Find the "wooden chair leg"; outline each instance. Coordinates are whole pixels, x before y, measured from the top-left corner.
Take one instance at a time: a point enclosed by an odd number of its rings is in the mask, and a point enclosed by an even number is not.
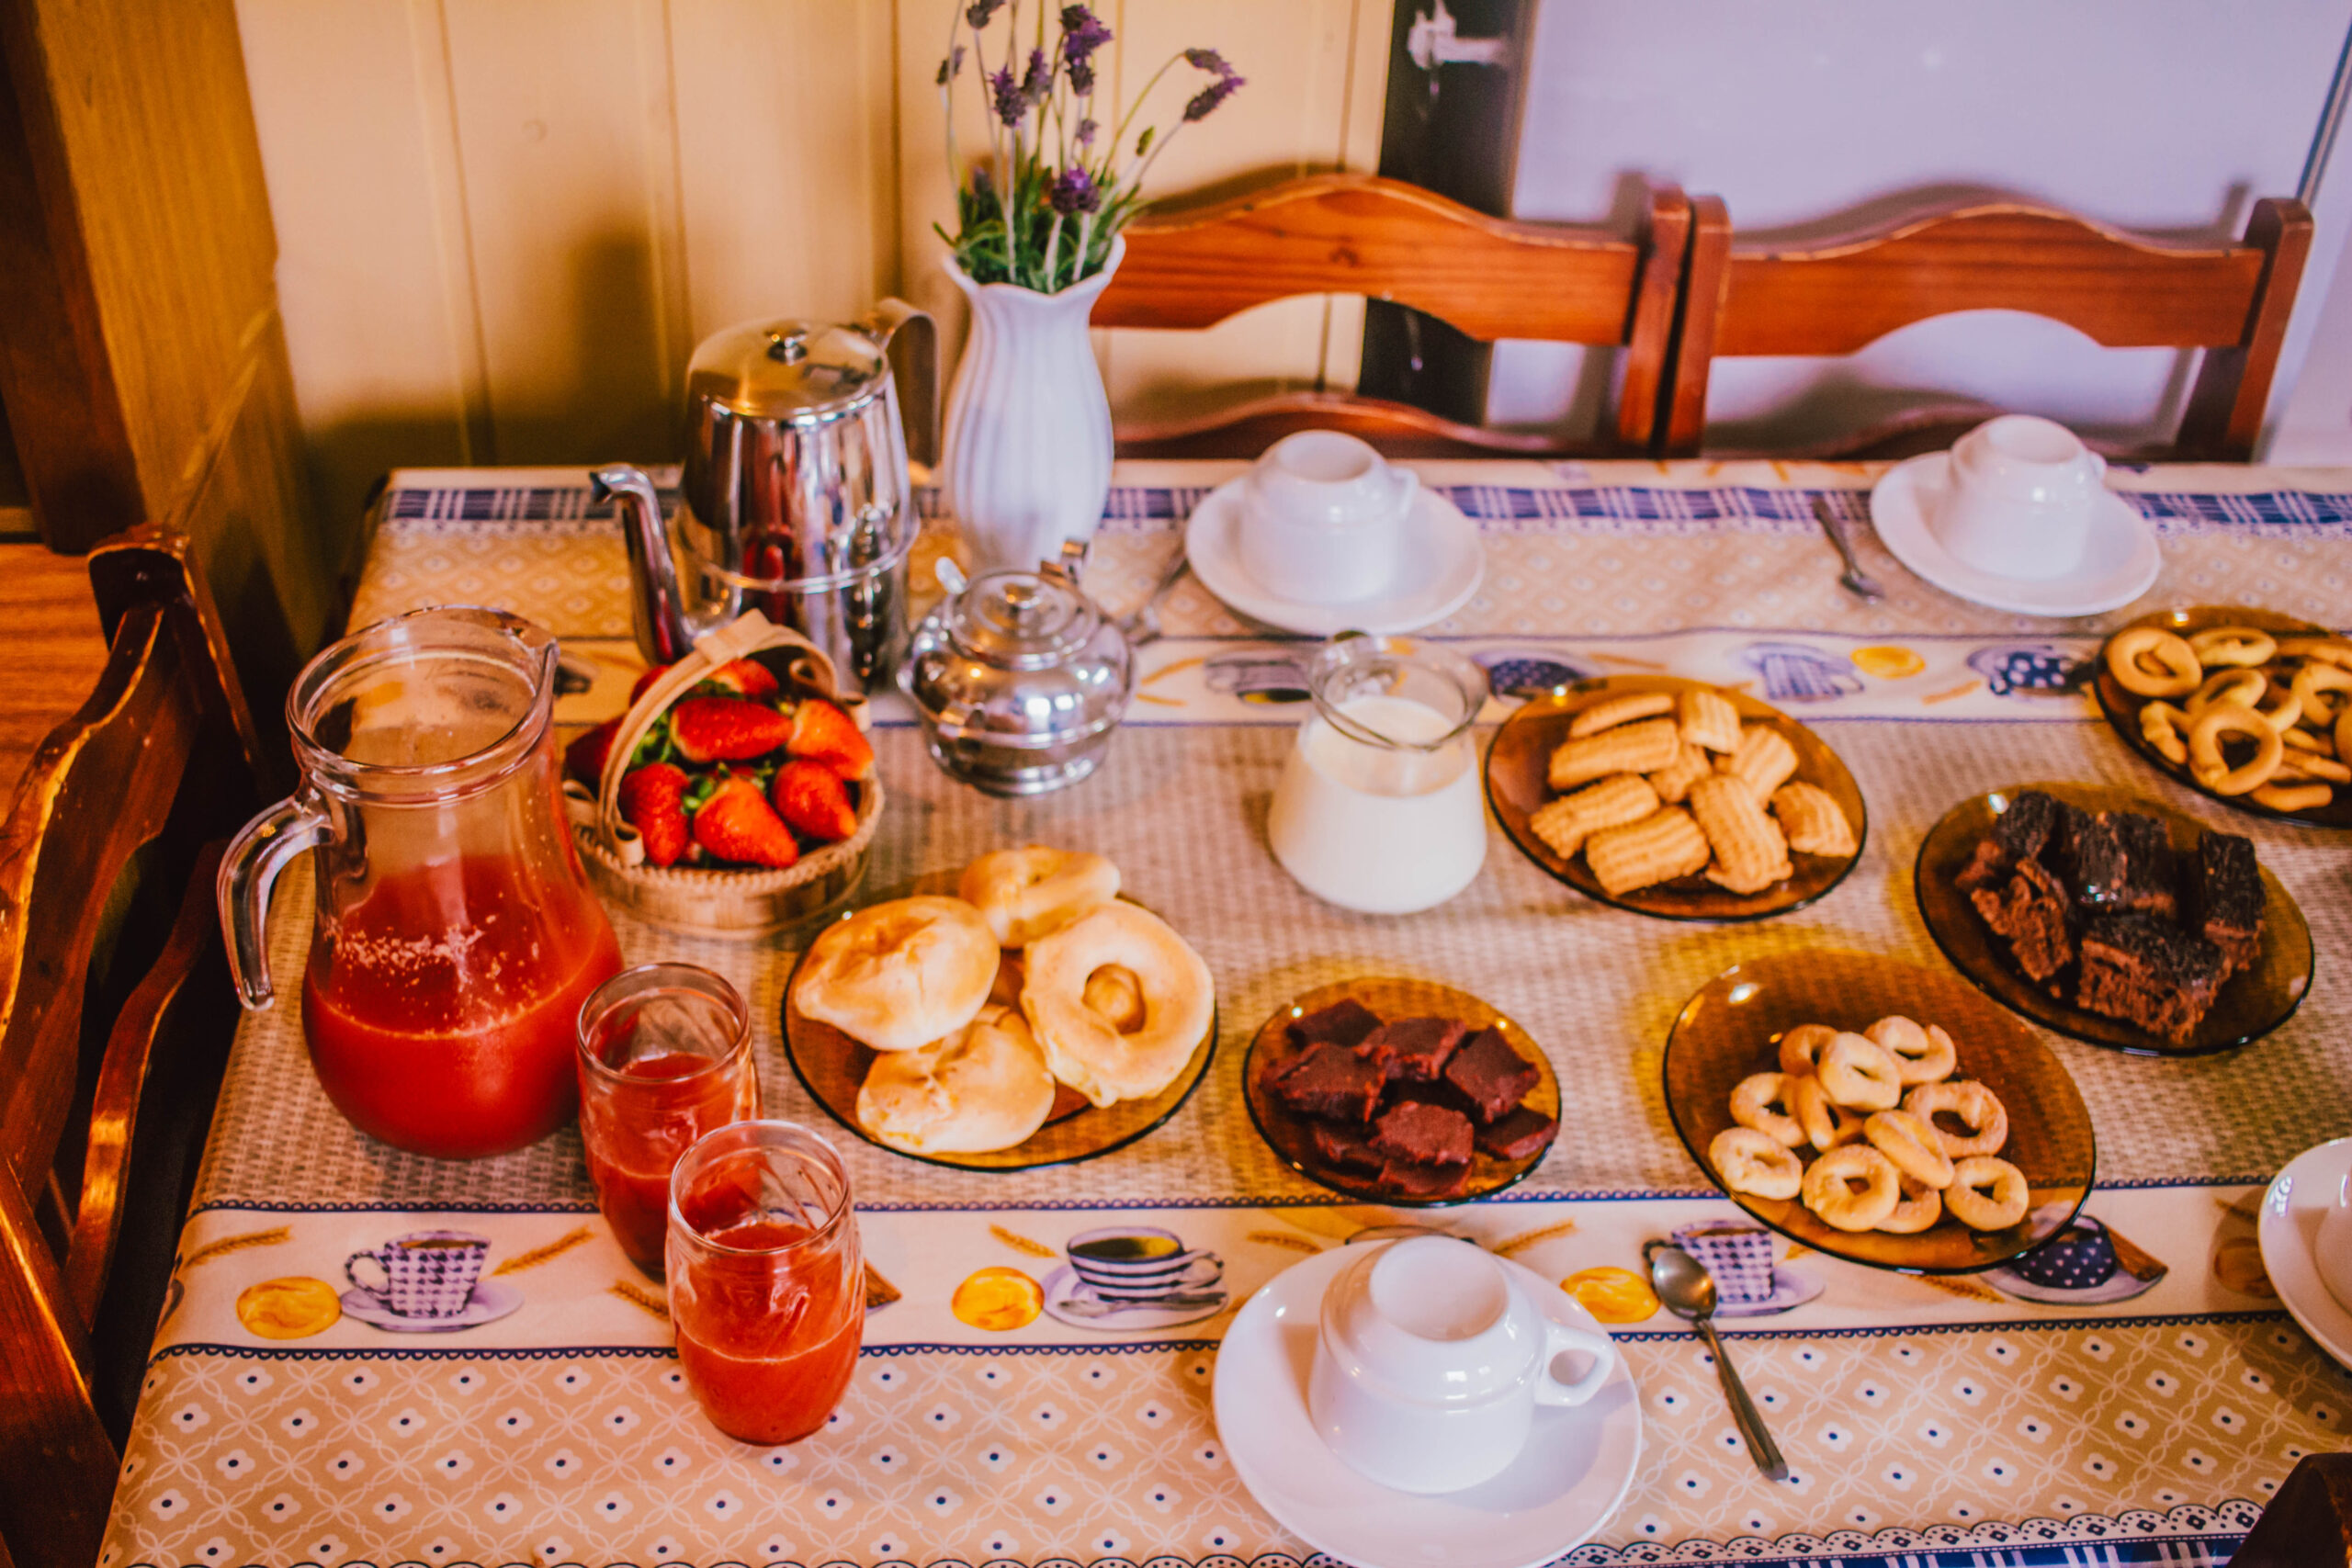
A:
[[[2352,1562],[2352,1453],[2305,1456],[2295,1467],[2233,1560],[2231,1568],[2344,1568]]]

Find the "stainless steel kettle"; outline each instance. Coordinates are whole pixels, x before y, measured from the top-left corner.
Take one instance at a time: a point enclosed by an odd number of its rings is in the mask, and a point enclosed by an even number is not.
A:
[[[688,445],[674,530],[665,527],[657,488],[639,468],[616,464],[590,475],[596,500],[615,499],[627,536],[635,594],[634,629],[640,652],[650,664],[680,659],[701,635],[752,608],[800,631],[827,653],[844,678],[870,690],[887,682],[906,641],[907,558],[920,526],[908,459],[937,460],[936,331],[928,313],[890,298],[856,323],[831,324],[787,319],[745,322],[722,330],[698,345],[687,371]]]

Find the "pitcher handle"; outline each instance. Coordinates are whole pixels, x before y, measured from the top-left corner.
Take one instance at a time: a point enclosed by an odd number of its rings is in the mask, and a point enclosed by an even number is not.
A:
[[[910,459],[933,466],[939,461],[940,419],[937,327],[930,313],[899,299],[885,298],[858,324],[888,356],[899,389],[901,417]]]
[[[216,895],[232,974],[242,1003],[247,1010],[265,1010],[275,1002],[267,956],[266,924],[270,897],[278,875],[295,857],[317,845],[325,836],[328,821],[316,806],[298,795],[280,801],[250,822],[231,843],[222,860],[216,881]]]
[[[1598,1393],[1614,1369],[1618,1354],[1610,1337],[1561,1323],[1544,1314],[1544,1360],[1533,1394],[1539,1404],[1569,1406],[1581,1405]],[[1574,1350],[1593,1358],[1593,1366],[1573,1383],[1561,1383],[1551,1371],[1553,1361],[1563,1352]]]

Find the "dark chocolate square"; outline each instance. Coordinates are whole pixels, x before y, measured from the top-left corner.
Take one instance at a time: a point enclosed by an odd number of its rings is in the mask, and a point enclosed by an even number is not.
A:
[[[1356,1046],[1381,1026],[1379,1017],[1354,998],[1345,998],[1291,1021],[1288,1029],[1294,1039],[1303,1047],[1322,1041],[1344,1046]]]
[[[1351,1049],[1326,1041],[1310,1045],[1272,1077],[1272,1086],[1276,1095],[1295,1111],[1360,1124],[1370,1120],[1385,1080],[1382,1067]]]
[[[1493,1123],[1514,1108],[1541,1079],[1541,1072],[1510,1046],[1498,1029],[1487,1027],[1470,1036],[1453,1054],[1444,1068],[1444,1080],[1467,1098],[1479,1122]]]
[[[1426,1165],[1393,1159],[1384,1166],[1379,1179],[1381,1186],[1397,1199],[1408,1201],[1435,1201],[1458,1195],[1466,1185],[1471,1168],[1467,1165]]]
[[[1360,1050],[1385,1053],[1384,1064],[1390,1080],[1408,1083],[1438,1082],[1445,1064],[1464,1038],[1467,1027],[1458,1021],[1436,1017],[1419,1017],[1384,1022],[1363,1042]]]
[[[1473,1156],[1473,1132],[1469,1118],[1450,1108],[1409,1100],[1396,1105],[1380,1114],[1371,1140],[1372,1148],[1386,1157],[1423,1164],[1456,1165],[1468,1163]]]
[[[2220,949],[2204,939],[2142,913],[2104,914],[2085,929],[2081,942],[2081,967],[2075,998],[2082,1007],[2131,1021],[2179,1045],[2188,1045],[2211,1005],[2228,969]]]
[[[1308,1123],[1312,1142],[1318,1156],[1329,1167],[1376,1172],[1384,1167],[1385,1157],[1374,1150],[1370,1139],[1361,1128],[1316,1120]]]
[[[2028,790],[2015,796],[1979,842],[1972,861],[1956,880],[1963,891],[2000,881],[2017,862],[2036,858],[2042,851],[2059,819],[2059,802],[2044,792]]]
[[[1557,1130],[1557,1120],[1521,1105],[1475,1134],[1476,1147],[1499,1159],[1516,1161],[1538,1154],[1551,1143]]]
[[[2191,927],[2221,951],[2232,973],[2252,966],[2259,953],[2265,897],[2252,841],[2241,836],[2209,831],[2200,840],[2196,856],[2184,858],[2185,910]]]

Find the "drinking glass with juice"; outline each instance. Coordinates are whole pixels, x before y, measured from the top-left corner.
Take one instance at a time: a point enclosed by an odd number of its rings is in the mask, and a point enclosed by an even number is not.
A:
[[[721,976],[695,964],[658,963],[625,970],[594,991],[579,1010],[577,1065],[583,1145],[599,1207],[626,1255],[651,1278],[662,1277],[671,1174],[680,1157],[699,1139],[718,1127],[759,1115],[759,1089],[752,1052],[749,1011],[739,993]]]
[[[847,1171],[827,1140],[792,1122],[748,1120],[722,1127],[701,1139],[680,1160],[672,1177],[666,1263],[669,1303],[682,1371],[705,1412],[720,1431],[745,1442],[779,1445],[820,1429],[845,1391],[860,1348],[865,1313],[864,1263]]]

